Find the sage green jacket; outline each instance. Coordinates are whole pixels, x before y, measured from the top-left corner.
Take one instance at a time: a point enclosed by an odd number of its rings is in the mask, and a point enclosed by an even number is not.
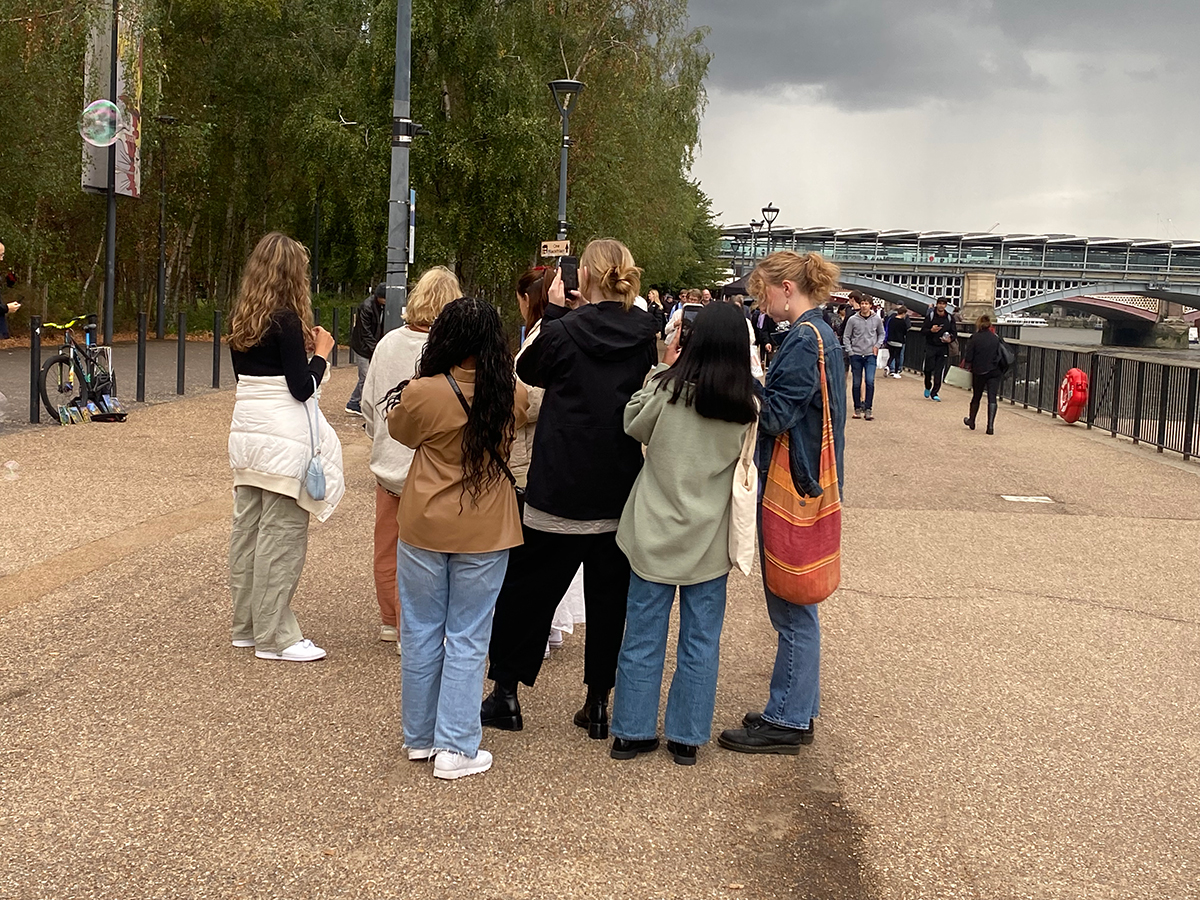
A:
[[[749,425],[705,418],[685,403],[686,391],[675,405],[670,403],[671,389],[658,390],[654,376],[668,367],[661,365],[655,369],[645,387],[632,396],[624,412],[625,433],[646,445],[645,462],[624,507],[616,539],[635,573],[646,581],[675,585],[697,584],[727,575],[732,567],[727,550],[733,475]]]

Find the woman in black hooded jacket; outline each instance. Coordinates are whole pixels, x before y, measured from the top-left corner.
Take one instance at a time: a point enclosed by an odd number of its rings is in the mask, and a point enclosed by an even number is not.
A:
[[[597,240],[588,245],[580,259],[580,290],[572,299],[578,307],[568,311],[560,274],[554,278],[540,336],[523,352],[517,365],[517,376],[528,385],[545,388],[529,471],[523,525],[524,545],[514,549],[497,603],[489,652],[489,676],[496,684],[480,709],[483,725],[520,731],[523,721],[517,696],[517,682],[533,685],[540,669],[553,614],[578,569],[583,564],[587,629],[584,678],[588,698],[573,720],[597,740],[608,736],[607,705],[623,635],[630,568],[616,541],[617,524],[643,461],[640,443],[624,433],[623,409],[657,361],[657,326],[652,315],[635,307],[641,276],[627,247],[614,240]]]
[[[988,398],[986,435],[994,435],[994,424],[998,408],[998,393],[1003,374],[1001,369],[1000,348],[1001,341],[992,326],[991,316],[984,314],[977,320],[976,331],[967,344],[963,358],[964,365],[972,374],[972,385],[973,391],[968,414],[963,421],[968,428],[975,431],[977,415],[983,393],[987,392]]]

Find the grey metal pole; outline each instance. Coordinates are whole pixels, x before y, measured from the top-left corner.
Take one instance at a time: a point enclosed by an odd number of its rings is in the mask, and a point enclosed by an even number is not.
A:
[[[384,331],[389,331],[402,325],[402,309],[406,302],[409,223],[409,153],[415,129],[411,117],[411,46],[412,0],[398,0],[397,5],[391,170],[386,269],[386,304],[384,314]]]
[[[565,240],[567,236],[566,201],[567,197],[567,172],[569,140],[569,116],[565,114],[562,117],[562,141],[560,157],[560,171],[558,209],[558,229],[557,236],[558,240]]]
[[[112,345],[115,292],[116,190],[115,186],[116,158],[116,146],[114,142],[108,149],[107,210],[105,239],[106,251],[104,302],[104,319],[103,340],[105,345]],[[113,0],[112,5],[111,41],[110,50],[110,84],[109,99],[115,103],[117,99],[118,25],[119,0]]]
[[[29,423],[34,424],[40,424],[40,401],[41,373],[42,362],[41,357],[41,316],[30,316],[30,388]]]
[[[166,293],[165,252],[166,239],[165,232],[166,204],[166,140],[164,135],[160,140],[160,211],[158,237],[158,256],[157,279],[156,312],[156,339],[162,341],[165,336],[165,297]]]
[[[139,317],[137,344],[136,385],[136,401],[140,403],[145,401],[146,351],[146,341],[148,326],[148,313],[140,312]]]

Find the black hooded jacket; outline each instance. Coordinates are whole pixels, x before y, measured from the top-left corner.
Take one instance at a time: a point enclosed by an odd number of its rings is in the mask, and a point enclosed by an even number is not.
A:
[[[624,434],[623,412],[633,393],[641,388],[649,370],[657,363],[656,323],[650,314],[635,307],[626,311],[619,302],[606,301],[569,311],[553,304],[547,308],[539,337],[525,349],[517,364],[517,375],[525,384],[546,388],[535,434],[527,487],[527,502],[532,508],[564,518],[582,520],[619,518],[644,460],[639,442]]]

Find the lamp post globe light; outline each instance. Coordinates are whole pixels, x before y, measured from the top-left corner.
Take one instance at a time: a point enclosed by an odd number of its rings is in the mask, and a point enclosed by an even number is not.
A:
[[[768,256],[772,252],[771,237],[771,229],[773,224],[779,213],[779,209],[775,207],[770,201],[767,206],[763,207],[761,210],[766,226],[767,232],[767,244],[766,251]]]
[[[559,79],[547,83],[551,90],[562,121],[562,142],[561,146],[557,237],[560,241],[566,239],[568,224],[566,220],[567,163],[568,149],[572,143],[569,134],[569,118],[577,103],[579,95],[585,87],[584,83],[571,79]]]
[[[749,223],[751,234],[751,260],[752,264],[757,265],[757,235],[762,228],[764,223],[761,221],[751,219]]]

